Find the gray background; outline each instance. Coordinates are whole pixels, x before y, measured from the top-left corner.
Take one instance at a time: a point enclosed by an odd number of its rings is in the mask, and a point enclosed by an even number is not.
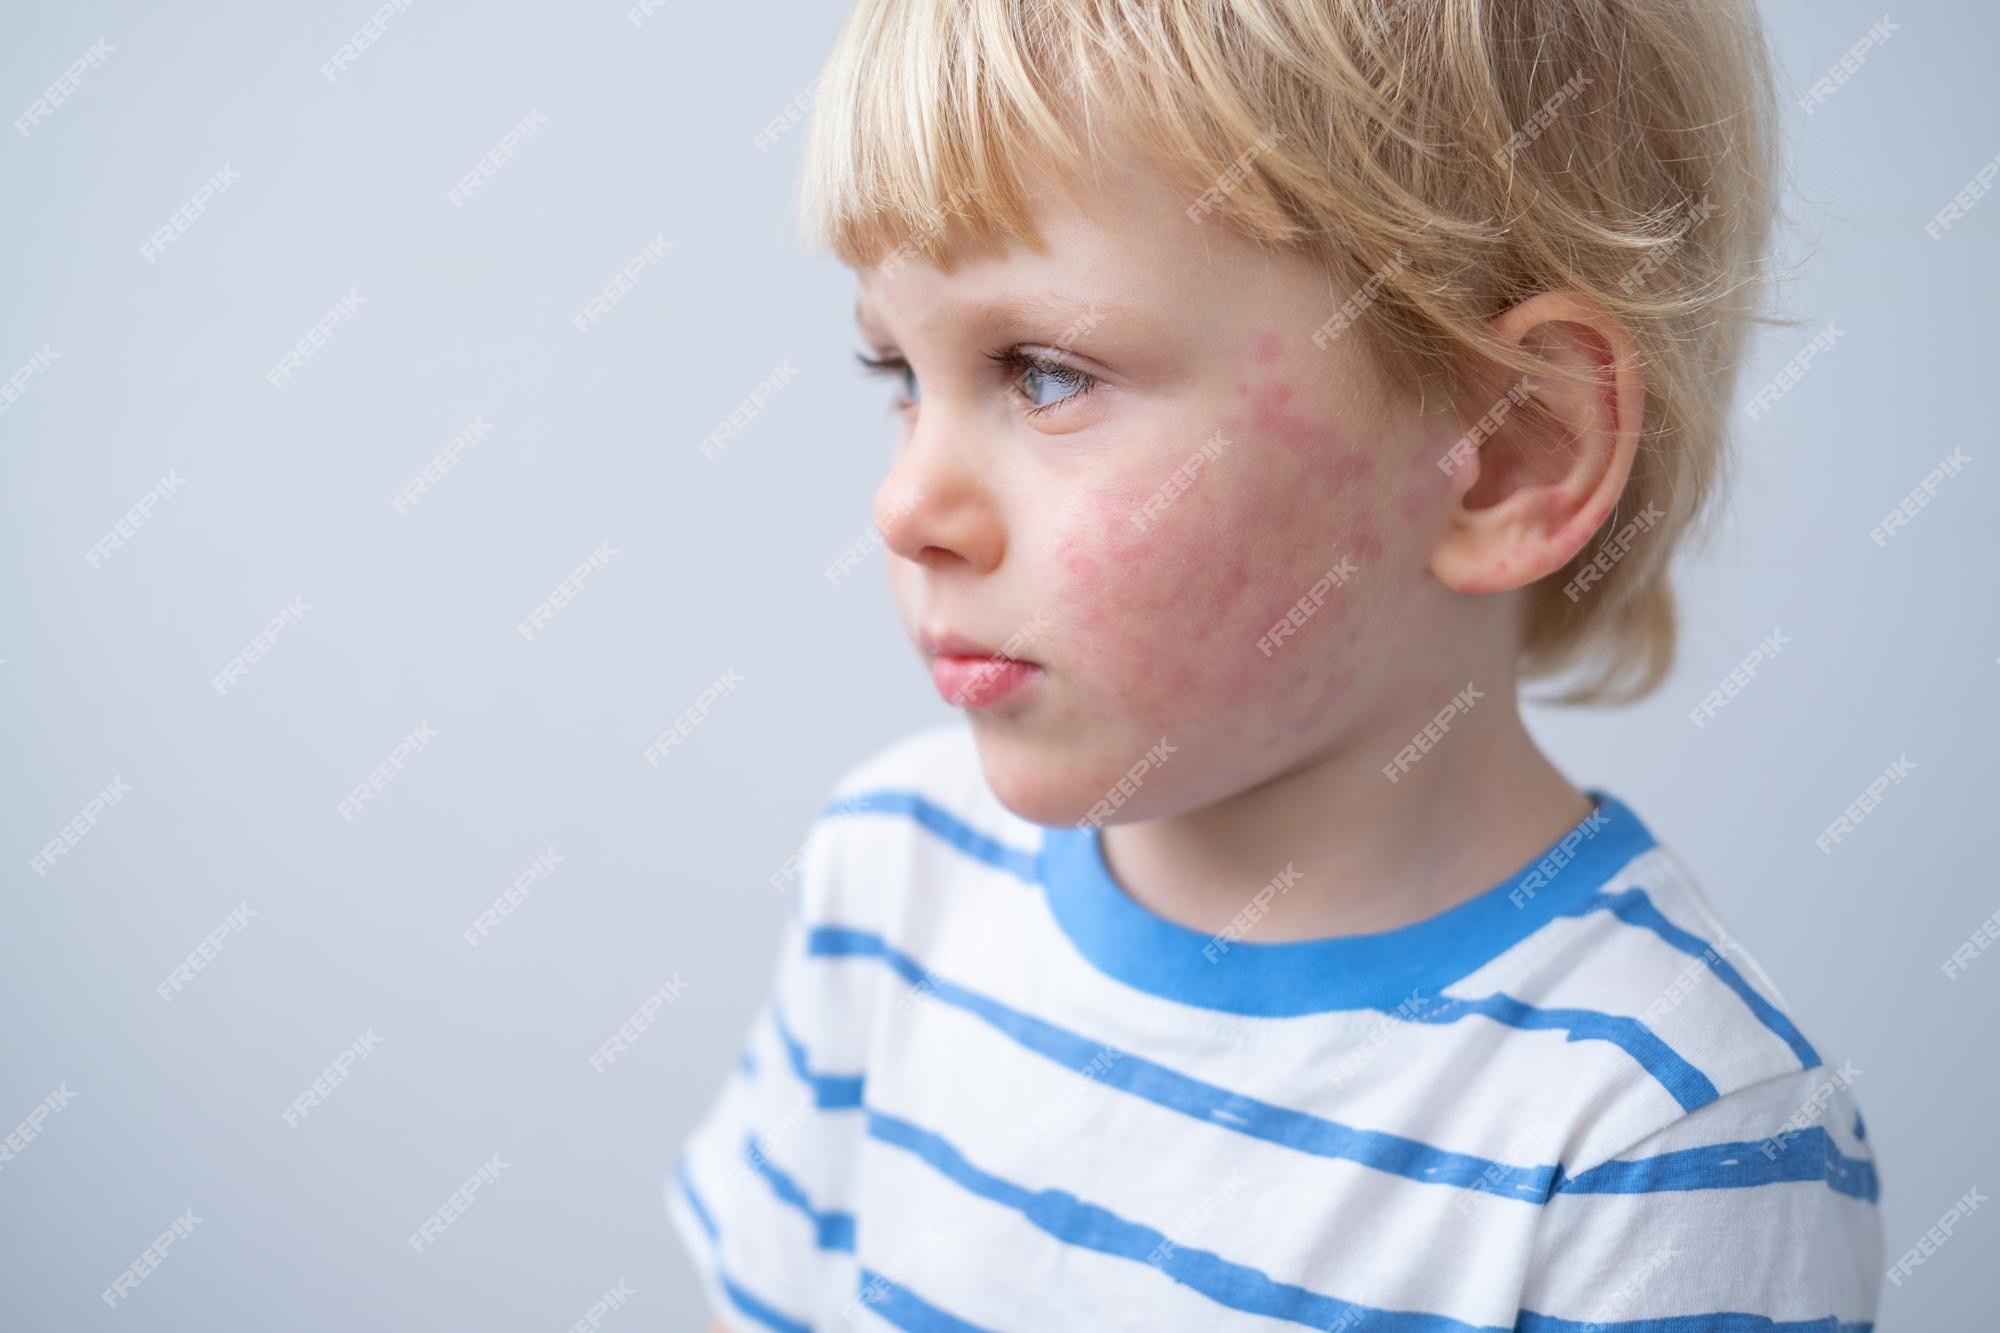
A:
[[[662,1212],[660,1178],[723,1071],[765,982],[785,900],[770,887],[831,778],[860,755],[946,712],[899,633],[878,564],[834,587],[820,572],[868,527],[868,501],[892,445],[883,389],[852,372],[851,275],[796,242],[789,213],[802,131],[761,152],[752,138],[815,78],[842,4],[666,5],[635,27],[620,0],[548,8],[415,0],[334,83],[319,72],[372,6],[10,6],[0,47],[0,108],[11,122],[100,35],[114,49],[30,135],[0,130],[0,379],[48,345],[60,355],[0,417],[7,611],[0,630],[0,716],[6,761],[0,1133],[65,1083],[75,1096],[0,1174],[0,1326],[75,1329],[567,1328],[621,1278],[637,1293],[606,1328],[695,1326],[701,1299]],[[1784,299],[1803,325],[1764,336],[1738,396],[1747,401],[1829,319],[1845,336],[1761,422],[1740,415],[1742,463],[1719,539],[1689,568],[1684,660],[1656,700],[1621,713],[1536,711],[1533,724],[1574,778],[1619,792],[1689,859],[1832,1065],[1849,1058],[1882,1168],[1891,1263],[1967,1190],[2000,1188],[1992,1055],[2000,956],[1947,981],[1940,965],[2000,903],[1987,854],[2000,683],[1999,453],[1991,400],[2000,199],[1933,241],[1923,227],[2000,150],[1990,5],[1927,4],[1810,118],[1795,101],[1883,16],[1863,2],[1770,5],[1793,142]],[[2000,1219],[1982,1211],[1883,1304],[1884,1329],[1964,1328],[1989,1306]],[[1954,446],[1972,461],[1886,550],[1866,535]],[[1813,838],[1899,754],[1916,770],[1831,857]],[[1705,729],[1686,712],[1774,628],[1792,643]],[[186,1208],[203,1221],[115,1312],[97,1296]],[[404,1239],[494,1153],[509,1167],[422,1256]],[[336,804],[422,722],[438,737],[351,823]],[[549,847],[564,860],[476,951],[459,934]],[[679,977],[687,991],[604,1073],[587,1059],[645,997]],[[744,680],[660,767],[639,753],[728,668]],[[45,877],[28,862],[114,776],[132,788]],[[476,414],[491,429],[407,515],[390,500]],[[280,1113],[369,1028],[382,1044],[295,1130]],[[514,626],[602,542],[617,553],[534,641]],[[570,319],[656,236],[673,247],[587,335]],[[461,209],[445,192],[531,109],[546,122]],[[208,681],[295,597],[311,608],[225,697]],[[139,247],[225,163],[241,175],[155,263]],[[169,1004],[153,988],[241,905],[257,914]],[[365,302],[281,388],[264,372],[350,291]],[[98,569],[83,554],[171,470],[185,483]],[[783,362],[797,374],[712,461],[698,443]]]

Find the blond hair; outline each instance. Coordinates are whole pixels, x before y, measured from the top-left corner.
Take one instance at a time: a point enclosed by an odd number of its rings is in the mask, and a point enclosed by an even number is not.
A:
[[[1736,368],[1761,295],[1762,262],[1776,206],[1777,146],[1770,60],[1751,0],[859,0],[842,28],[818,86],[799,201],[805,237],[859,268],[899,250],[948,267],[947,223],[982,242],[1013,236],[1039,244],[1026,215],[1034,166],[1088,179],[1094,125],[1111,128],[1224,224],[1257,241],[1310,255],[1369,298],[1363,340],[1381,369],[1442,399],[1467,424],[1493,408],[1493,372],[1552,373],[1490,330],[1494,315],[1539,291],[1575,292],[1623,321],[1645,378],[1646,404],[1633,472],[1604,531],[1621,535],[1616,562],[1579,596],[1575,576],[1602,557],[1593,544],[1529,591],[1520,666],[1530,676],[1585,669],[1566,702],[1638,698],[1658,684],[1673,663],[1675,615],[1667,565],[1675,545],[1701,512],[1720,471]]]

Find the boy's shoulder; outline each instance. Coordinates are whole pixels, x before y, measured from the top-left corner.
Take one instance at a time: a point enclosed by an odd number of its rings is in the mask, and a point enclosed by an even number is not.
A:
[[[1825,1123],[1839,1150],[1865,1156],[1864,1129],[1848,1086],[1858,1072],[1849,1061],[1824,1058],[1775,980],[1717,911],[1699,880],[1669,847],[1653,844],[1621,866],[1591,898],[1558,917],[1461,986],[1504,993],[1540,1010],[1585,1015],[1592,1033],[1627,1048],[1638,1058],[1616,1067],[1616,1086],[1596,1089],[1597,1111],[1580,1129],[1583,1140],[1573,1145],[1581,1162],[1602,1161],[1653,1135],[1712,1122]]]

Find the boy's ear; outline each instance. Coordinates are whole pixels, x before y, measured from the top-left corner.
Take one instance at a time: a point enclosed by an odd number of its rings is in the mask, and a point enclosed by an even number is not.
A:
[[[1640,434],[1645,400],[1644,380],[1623,322],[1594,304],[1565,293],[1543,293],[1512,307],[1493,321],[1494,332],[1551,365],[1588,373],[1587,381],[1551,374],[1493,380],[1492,407],[1453,449],[1451,521],[1429,558],[1429,571],[1447,587],[1466,594],[1492,593],[1524,586],[1563,568],[1612,513],[1630,474]]]

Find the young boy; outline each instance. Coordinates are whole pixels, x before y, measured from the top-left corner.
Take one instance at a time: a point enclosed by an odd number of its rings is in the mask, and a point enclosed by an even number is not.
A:
[[[1824,1061],[1680,865],[1612,795],[1574,788],[1528,738],[1515,701],[1519,677],[1584,671],[1570,698],[1644,693],[1672,657],[1667,558],[1710,491],[1774,202],[1769,68],[1749,0],[860,0],[818,86],[804,198],[810,228],[858,272],[865,359],[898,382],[901,442],[875,505],[897,605],[940,690],[967,718],[893,743],[843,776],[804,845],[771,1001],[665,1187],[724,1327],[949,1329],[1844,1330],[1871,1326],[1882,1265],[1876,1175],[1845,1067]]]

